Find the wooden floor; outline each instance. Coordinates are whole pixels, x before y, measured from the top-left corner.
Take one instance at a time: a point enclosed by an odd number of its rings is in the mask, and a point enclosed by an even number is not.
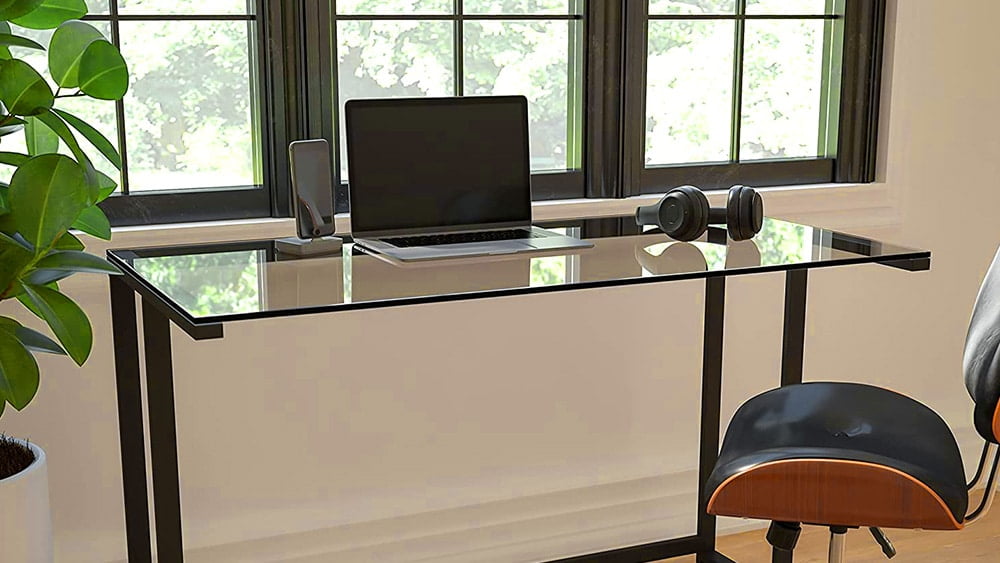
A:
[[[993,511],[982,521],[960,531],[947,532],[895,530],[885,530],[898,553],[891,563],[995,562],[1000,562],[1000,507],[994,507]],[[718,551],[739,563],[766,563],[770,561],[770,548],[765,539],[766,529],[718,538]],[[795,563],[826,563],[829,534],[828,529],[815,527],[804,527],[795,554]],[[875,563],[888,561],[867,530],[851,530],[847,535],[847,561],[851,563]],[[667,563],[694,562],[692,557],[671,559]]]

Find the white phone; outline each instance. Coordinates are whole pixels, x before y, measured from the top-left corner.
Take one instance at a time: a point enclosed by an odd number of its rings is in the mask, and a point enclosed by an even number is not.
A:
[[[334,195],[329,143],[323,139],[291,142],[289,146],[290,166],[294,201],[296,202],[296,221],[299,239],[310,239],[333,235],[335,231],[334,210]]]

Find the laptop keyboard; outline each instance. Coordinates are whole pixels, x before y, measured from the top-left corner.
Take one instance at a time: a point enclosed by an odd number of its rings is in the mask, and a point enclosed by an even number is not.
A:
[[[540,238],[546,236],[524,229],[515,229],[511,230],[488,231],[465,233],[458,233],[434,235],[398,237],[381,239],[385,242],[401,248],[419,246],[431,246],[449,244],[517,240]]]

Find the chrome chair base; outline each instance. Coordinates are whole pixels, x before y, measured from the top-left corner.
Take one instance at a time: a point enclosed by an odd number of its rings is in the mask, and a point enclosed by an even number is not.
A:
[[[845,552],[847,528],[837,527],[830,527],[830,537],[828,557],[829,563],[843,563],[845,560]]]

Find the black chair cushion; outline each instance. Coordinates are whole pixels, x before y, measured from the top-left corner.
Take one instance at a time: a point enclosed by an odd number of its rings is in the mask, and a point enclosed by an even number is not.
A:
[[[709,480],[707,490],[709,497],[729,478],[759,464],[794,459],[827,459],[865,462],[895,469],[923,483],[943,500],[958,523],[962,523],[969,503],[962,458],[954,437],[944,421],[932,410],[913,399],[882,388],[860,384],[823,382],[794,385],[768,391],[749,400],[737,411],[727,430],[718,462]]]

